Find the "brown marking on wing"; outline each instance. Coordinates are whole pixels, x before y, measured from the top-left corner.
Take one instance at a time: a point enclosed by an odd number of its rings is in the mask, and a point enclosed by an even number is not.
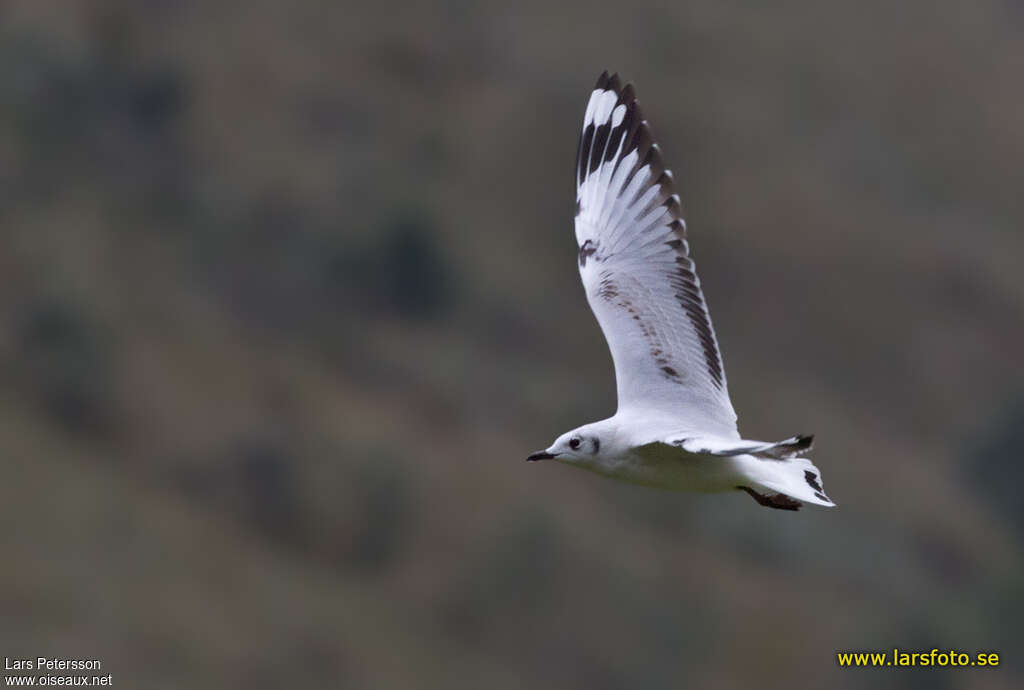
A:
[[[578,258],[580,267],[584,267],[587,263],[587,259],[592,256],[597,252],[597,244],[592,241],[593,240],[587,239],[581,247],[580,245]]]
[[[650,351],[657,367],[667,379],[679,384],[683,384],[683,377],[675,367],[663,349],[664,345],[658,332],[652,323],[644,319],[630,300],[625,297],[621,297],[613,304],[629,313],[640,329],[641,333],[650,345]],[[613,301],[619,296],[618,287],[609,275],[605,275],[602,279],[598,294],[609,301]]]
[[[598,292],[598,296],[607,301],[613,301],[619,294],[619,289],[617,284],[607,272],[602,272]]]

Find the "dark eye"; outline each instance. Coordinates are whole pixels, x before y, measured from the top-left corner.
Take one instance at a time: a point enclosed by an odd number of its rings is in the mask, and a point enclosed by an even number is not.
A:
[[[579,438],[572,438],[569,443],[570,448],[574,450],[579,448],[581,441]]]

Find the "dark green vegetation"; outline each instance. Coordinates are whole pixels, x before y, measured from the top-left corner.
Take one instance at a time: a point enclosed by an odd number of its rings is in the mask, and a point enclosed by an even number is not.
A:
[[[1014,2],[718,3],[567,4],[437,3],[418,7],[322,2],[70,3],[18,0],[0,5],[0,645],[8,656],[98,656],[120,687],[642,688],[647,687],[1013,688],[1022,685],[1024,304],[1022,170],[1024,163],[1024,15]],[[752,439],[816,433],[815,459],[838,510],[766,511],[745,496],[706,497],[660,493],[522,459],[570,427],[614,410],[612,365],[575,273],[571,179],[579,123],[592,81],[607,67],[633,81],[677,180],[744,434]],[[999,650],[1007,666],[994,670],[840,671],[836,650],[893,648]]]

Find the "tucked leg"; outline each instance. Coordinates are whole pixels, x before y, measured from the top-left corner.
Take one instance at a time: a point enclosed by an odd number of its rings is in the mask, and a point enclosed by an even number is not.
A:
[[[765,495],[759,493],[745,486],[736,487],[746,492],[760,505],[777,509],[796,511],[800,509],[801,503],[783,494]]]

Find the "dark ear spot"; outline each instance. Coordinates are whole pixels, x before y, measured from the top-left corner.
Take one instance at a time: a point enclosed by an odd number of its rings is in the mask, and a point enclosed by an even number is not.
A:
[[[594,436],[593,441],[593,453],[596,454],[598,453],[600,446],[600,442],[598,438]]]

